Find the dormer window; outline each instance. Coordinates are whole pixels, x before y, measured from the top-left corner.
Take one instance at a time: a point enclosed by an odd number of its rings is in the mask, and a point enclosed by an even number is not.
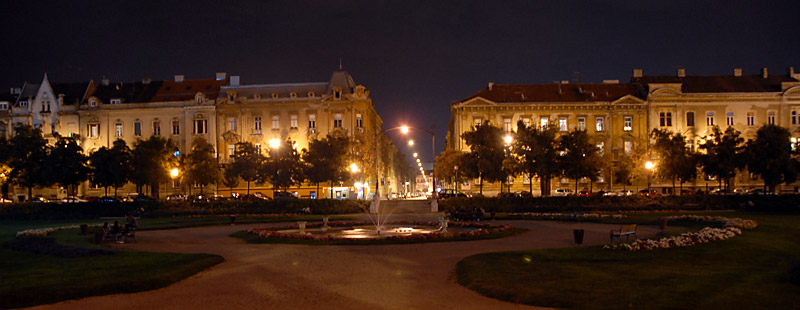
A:
[[[114,98],[110,99],[110,104],[121,104],[121,99],[119,98]]]
[[[291,92],[290,94],[290,98],[295,98],[297,97],[297,93],[295,92]]]
[[[8,102],[0,102],[0,110],[8,110],[9,106]]]
[[[201,94],[197,94],[195,98],[195,102],[198,104],[202,104],[203,102],[203,95]]]
[[[279,97],[277,93],[272,93],[271,96],[274,100],[275,99]]]
[[[340,100],[341,98],[342,92],[340,88],[335,88],[334,91],[334,97],[336,100]]]
[[[97,105],[97,99],[93,98],[89,100],[89,103],[90,107],[96,107]]]
[[[315,93],[313,92],[308,92],[307,95],[307,97],[314,97],[315,95]]]
[[[20,107],[27,107],[27,101],[20,101],[19,104]]]

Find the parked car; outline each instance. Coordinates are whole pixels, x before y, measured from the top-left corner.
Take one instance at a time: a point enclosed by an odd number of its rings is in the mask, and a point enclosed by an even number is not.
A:
[[[70,197],[66,197],[60,200],[61,203],[82,203],[87,202],[87,200],[72,196],[68,196]]]
[[[13,201],[11,200],[0,197],[0,203],[13,203]]]
[[[603,192],[602,196],[608,197],[611,196],[618,196],[618,193],[617,192],[609,191],[607,192]]]
[[[717,188],[719,189],[712,190],[710,194],[715,195],[731,195],[732,193],[731,191],[726,189],[721,188]]]
[[[592,192],[586,189],[585,189],[578,191],[578,196],[581,197],[588,197],[592,196]]]
[[[746,194],[748,191],[747,189],[743,188],[737,188],[733,190],[733,194],[740,195]]]
[[[652,197],[657,196],[658,196],[658,194],[655,190],[651,189],[644,189],[639,191],[639,195]]]
[[[185,201],[187,200],[187,196],[182,194],[173,194],[166,197],[167,202],[168,201],[175,202]]]
[[[40,197],[33,197],[30,201],[30,202],[35,203],[47,203],[49,202],[46,198],[42,197],[38,196]]]
[[[209,202],[210,200],[211,199],[207,196],[197,194],[199,195],[192,195],[187,197],[186,199],[189,201],[194,202],[192,203]]]
[[[509,197],[511,198],[520,197],[518,193],[508,192],[501,192],[503,193],[499,193],[497,197]]]
[[[682,189],[681,191],[681,195],[684,196],[689,196],[698,194],[693,190],[691,189]]]
[[[270,197],[257,194],[252,194],[248,195],[239,195],[239,200],[248,201],[260,201],[273,200]]]
[[[290,199],[299,199],[295,195],[290,192],[279,191],[275,191],[277,192],[274,192],[273,197],[275,200]]]
[[[104,197],[99,197],[97,200],[97,202],[104,203],[113,203],[120,202],[120,200],[114,197],[108,196],[102,196]]]
[[[461,192],[456,191],[452,189],[443,189],[445,190],[441,190],[438,194],[441,199],[449,198],[454,197],[469,197],[469,196]]]
[[[149,197],[145,195],[139,195],[133,198],[133,202],[156,202],[156,199]]]
[[[755,188],[757,189],[753,189],[747,192],[747,195],[776,195],[776,193],[766,191],[762,188]]]
[[[553,196],[558,197],[562,197],[566,196],[573,195],[573,191],[570,189],[562,188],[558,188],[560,189],[556,189],[553,195]]]
[[[620,190],[618,196],[630,196],[634,195],[634,192],[630,190]]]

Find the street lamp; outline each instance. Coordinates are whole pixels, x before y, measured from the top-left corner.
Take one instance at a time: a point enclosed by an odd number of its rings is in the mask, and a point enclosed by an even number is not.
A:
[[[413,155],[414,158],[417,158],[418,157],[418,153],[416,152],[414,152]]]
[[[654,169],[655,165],[656,164],[651,161],[647,161],[645,164],[645,168],[648,169],[648,196],[652,195],[651,194],[651,180],[652,170]]]
[[[359,170],[359,166],[358,168],[357,164],[353,163],[349,166],[349,170],[350,169],[352,173],[357,173]]]
[[[513,141],[513,136],[509,135],[507,135],[504,137],[504,141],[506,145],[508,145],[512,143]]]
[[[179,169],[175,168],[173,168],[170,172],[171,177],[174,178],[178,177],[179,173],[180,173]]]
[[[273,149],[276,149],[280,147],[280,140],[276,138],[274,138],[269,141],[269,147]]]

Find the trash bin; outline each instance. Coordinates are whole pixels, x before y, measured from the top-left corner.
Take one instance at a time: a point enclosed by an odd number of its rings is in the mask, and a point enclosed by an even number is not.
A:
[[[582,244],[584,236],[584,229],[574,229],[573,232],[574,236],[574,240],[575,244],[580,245]]]

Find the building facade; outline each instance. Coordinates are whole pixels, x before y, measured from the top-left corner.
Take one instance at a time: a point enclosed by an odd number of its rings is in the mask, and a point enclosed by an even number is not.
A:
[[[790,67],[786,74],[769,75],[766,68],[757,75],[743,75],[741,69],[737,69],[729,76],[687,76],[685,69],[679,69],[675,76],[645,76],[640,69],[635,69],[629,84],[610,80],[600,84],[571,84],[567,83],[522,85],[496,85],[490,82],[488,87],[460,101],[452,103],[446,149],[470,151],[461,136],[485,120],[507,132],[514,132],[518,121],[538,125],[555,124],[562,133],[576,128],[586,130],[606,160],[613,162],[621,155],[649,149],[648,134],[654,129],[659,128],[682,133],[687,137],[687,146],[696,150],[714,126],[737,128],[745,139],[754,139],[756,130],[763,124],[774,124],[790,129],[794,143],[800,137],[800,76]],[[587,180],[580,180],[580,187],[616,191],[624,186],[612,184],[611,171],[601,171],[598,182],[592,184]],[[534,195],[539,195],[538,182],[525,175],[509,181],[512,191],[528,191],[530,182],[534,182]],[[762,183],[747,172],[738,174],[735,183],[746,188],[758,187]],[[572,188],[574,180],[561,179],[551,183],[553,190],[560,187]],[[664,193],[671,191],[671,182],[656,180],[655,186]],[[686,186],[705,190],[708,182],[701,177]],[[484,194],[497,194],[501,186],[497,184],[484,185]],[[469,184],[460,184],[459,190],[477,192],[477,179]],[[786,186],[784,190],[796,190],[795,186]]]

